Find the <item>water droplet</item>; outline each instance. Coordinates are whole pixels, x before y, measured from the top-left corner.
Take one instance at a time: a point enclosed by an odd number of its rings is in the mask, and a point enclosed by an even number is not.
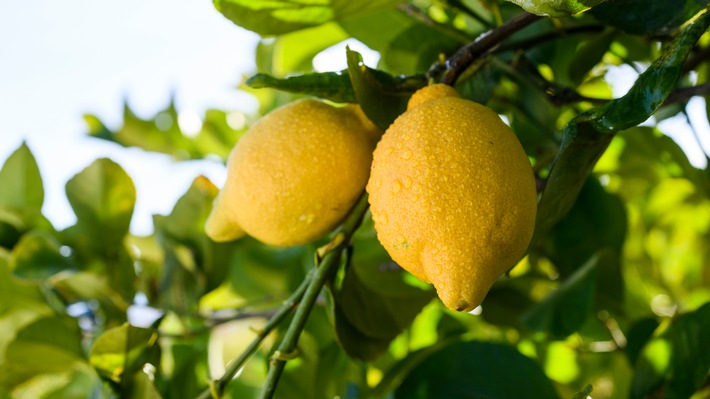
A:
[[[402,245],[404,249],[408,248],[409,244],[408,246],[408,242],[405,241]]]
[[[412,185],[412,181],[411,177],[407,176],[405,176],[404,180],[403,178],[403,183],[405,188],[410,188]]]
[[[441,275],[442,271],[442,268],[440,264],[436,263],[434,263],[433,265],[432,263],[431,271],[433,276],[437,276]]]
[[[398,150],[403,148],[403,144],[401,142],[397,142],[399,143],[395,143],[397,144],[395,145]]]
[[[393,153],[394,149],[395,148],[390,147],[386,147],[388,148],[385,148],[384,153],[385,155],[389,155]]]
[[[381,188],[382,184],[382,182],[381,178],[376,178],[374,181],[374,186],[377,188]]]
[[[397,179],[393,184],[392,188],[392,192],[394,193],[398,193],[401,189],[402,185]]]
[[[315,215],[311,214],[303,214],[299,216],[299,220],[301,221],[309,224],[312,223],[315,217]]]
[[[378,215],[378,219],[376,220],[379,224],[384,225],[386,225],[388,222],[388,218],[386,214],[384,213]]]
[[[406,160],[407,160],[412,158],[413,154],[412,150],[406,149],[402,152],[401,157]]]

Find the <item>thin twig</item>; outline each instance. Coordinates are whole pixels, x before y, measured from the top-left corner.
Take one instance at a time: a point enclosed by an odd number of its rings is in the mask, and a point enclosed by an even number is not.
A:
[[[510,42],[502,45],[495,50],[497,52],[501,52],[513,50],[525,50],[545,42],[567,36],[576,34],[591,33],[598,33],[604,30],[604,25],[581,25],[552,31],[524,39]]]
[[[350,212],[347,218],[331,242],[324,248],[326,252],[317,254],[321,260],[317,265],[315,275],[309,283],[303,298],[277,350],[272,357],[271,364],[265,383],[260,395],[260,399],[271,399],[275,393],[278,382],[288,360],[297,357],[297,343],[312,308],[322,288],[339,264],[341,252],[349,243],[353,234],[360,224],[368,208],[368,196],[364,193],[358,202]]]
[[[460,75],[480,57],[489,50],[498,45],[501,41],[534,22],[542,18],[542,17],[527,12],[523,12],[500,26],[481,35],[477,39],[460,49],[450,58],[446,62],[447,69],[440,83],[451,85],[455,84]]]
[[[430,16],[412,4],[407,4],[401,3],[395,7],[412,18],[443,33],[444,34],[461,43],[468,43],[471,39],[471,37],[461,31],[457,30],[433,20]]]
[[[694,86],[681,88],[677,89],[670,94],[665,100],[663,105],[666,105],[679,102],[683,102],[688,100],[694,96],[704,95],[710,93],[710,82]]]
[[[305,293],[314,273],[310,272],[298,288],[286,301],[270,319],[264,327],[258,331],[257,336],[235,361],[229,364],[229,367],[225,373],[220,379],[213,382],[208,389],[202,392],[197,399],[220,398],[229,382],[231,381],[244,364],[259,347],[262,342],[274,328],[278,326],[301,300]]]

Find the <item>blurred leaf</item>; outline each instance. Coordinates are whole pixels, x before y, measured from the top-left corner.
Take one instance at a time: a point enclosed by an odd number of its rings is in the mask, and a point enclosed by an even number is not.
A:
[[[549,333],[553,339],[563,339],[581,327],[589,315],[591,310],[599,264],[609,261],[611,257],[610,252],[604,252],[594,256],[566,280],[540,303],[525,313],[522,317],[522,321],[529,330]]]
[[[279,79],[266,74],[257,74],[246,80],[245,84],[256,89],[268,87],[292,93],[303,94],[315,96],[339,103],[352,103],[356,102],[355,95],[350,80],[349,74],[341,72],[324,72],[291,76],[283,79]]]
[[[710,336],[710,302],[693,312],[680,315],[673,319],[667,329],[646,344],[637,361],[630,396],[633,399],[658,395],[668,398],[688,398],[706,382],[710,365],[710,340],[706,339]]]
[[[412,399],[439,399],[475,398],[498,399],[521,398],[559,398],[550,381],[535,363],[512,348],[499,344],[470,341],[453,343],[433,354],[416,367],[396,390],[394,397]]]
[[[156,388],[151,378],[146,373],[141,370],[134,373],[131,379],[132,383],[128,391],[128,396],[133,398],[150,399],[160,399],[162,397]]]
[[[612,29],[608,29],[600,34],[595,35],[579,47],[569,66],[569,71],[570,79],[578,86],[590,70],[601,61],[604,55],[607,51],[617,35],[616,31]]]
[[[675,87],[682,71],[682,66],[694,45],[710,24],[710,13],[704,13],[698,18],[683,27],[676,38],[668,45],[662,56],[653,63],[636,81],[627,94],[600,107],[580,115],[570,122],[565,129],[562,143],[547,181],[539,203],[535,236],[530,244],[534,245],[538,238],[547,231],[569,211],[582,187],[586,178],[601,155],[606,149],[616,132],[638,125],[652,115]]]
[[[649,317],[637,321],[632,324],[629,330],[626,334],[627,344],[624,349],[628,357],[631,364],[636,364],[638,358],[647,342],[652,338],[653,334],[660,325],[659,321],[654,317]]]
[[[530,13],[544,16],[561,17],[572,15],[586,10],[602,2],[604,0],[507,0],[520,6]]]
[[[402,113],[406,110],[407,103],[411,94],[416,90],[413,86],[405,90],[397,89],[398,83],[396,79],[382,72],[376,72],[363,64],[361,54],[348,49],[347,53],[348,65],[348,70],[357,101],[369,119],[379,127],[385,129]],[[421,82],[421,88],[426,82]]]
[[[380,66],[385,69],[405,74],[423,73],[428,71],[431,66],[438,58],[440,54],[451,54],[466,42],[453,38],[430,26],[421,23],[417,23],[409,26],[392,39],[381,52]]]
[[[68,373],[70,377],[65,380],[63,385],[67,385],[78,374],[92,374],[90,366],[86,363],[85,356],[81,343],[82,334],[75,320],[67,316],[50,315],[36,320],[19,330],[15,338],[8,346],[5,352],[3,361],[0,365],[0,390],[5,389],[12,390],[26,382],[46,374],[55,374]]]
[[[184,397],[191,398],[195,397],[206,387],[209,375],[208,362],[208,341],[209,335],[205,334],[203,335],[195,336],[173,340],[165,343],[160,343],[165,356],[170,360],[173,366],[170,370],[165,370],[169,373],[168,384],[164,389],[166,398],[179,398]]]
[[[277,76],[286,76],[290,74],[304,72],[310,72],[314,69],[313,60],[316,55],[327,48],[349,38],[348,36],[338,24],[334,22],[330,22],[316,27],[295,31],[290,33],[278,36],[271,46],[271,63],[269,72]],[[344,51],[339,57],[345,58]]]
[[[66,195],[77,217],[77,226],[83,233],[97,252],[103,254],[110,254],[115,252],[115,246],[120,245],[128,232],[136,199],[136,190],[132,180],[119,165],[108,159],[103,158],[96,161],[69,180],[66,186]]]
[[[38,166],[34,157],[27,145],[23,142],[21,146],[8,157],[0,171],[0,187],[2,187],[2,193],[0,196],[0,207],[6,207],[18,209],[27,209],[39,213],[42,207],[44,198],[44,192],[43,185]]]
[[[494,284],[482,303],[482,318],[488,323],[499,326],[507,326],[522,330],[524,327],[521,321],[522,315],[528,310],[536,304],[529,296],[529,292],[533,290],[533,281],[527,277],[520,277],[512,279],[500,281]]]
[[[170,103],[166,109],[160,111],[151,119],[146,120],[139,118],[124,102],[123,126],[115,132],[107,128],[99,118],[93,115],[83,115],[88,126],[90,136],[114,142],[126,147],[137,147],[150,151],[168,154],[177,160],[192,159],[201,159],[211,155],[216,155],[223,159],[227,157],[238,137],[245,130],[247,126],[232,126],[229,119],[233,113],[215,110],[207,110],[200,128],[197,132],[184,133],[179,123],[181,114],[177,110],[172,99]]]
[[[562,278],[567,278],[580,268],[595,253],[602,250],[609,250],[609,254],[598,268],[597,301],[603,300],[602,307],[620,310],[623,306],[623,280],[620,257],[627,230],[627,218],[623,203],[620,198],[605,191],[596,178],[589,176],[574,206],[552,230],[544,242],[544,252],[554,264]]]
[[[389,6],[397,2],[392,0],[333,0],[316,2],[304,0],[285,1],[281,0],[274,1],[256,0],[214,0],[215,7],[226,17],[239,26],[253,31],[263,36],[278,35],[322,24],[332,20]]]
[[[475,102],[483,104],[487,103],[499,82],[501,74],[500,70],[491,63],[487,62],[482,65],[473,75],[467,78],[458,80],[456,88],[461,96]]]
[[[350,16],[339,21],[339,23],[348,34],[374,50],[383,53],[394,39],[409,28],[418,23],[413,19],[408,17],[399,10],[392,8],[384,8],[374,12],[359,14]],[[386,66],[377,66],[386,70]]]
[[[667,34],[684,23],[701,10],[708,4],[708,0],[656,0],[652,1],[640,0],[611,0],[602,3],[591,10],[591,14],[603,23],[619,28],[629,33],[638,35]]]
[[[129,384],[133,374],[141,370],[146,363],[151,363],[159,366],[159,347],[156,343],[157,339],[157,334],[154,330],[135,327],[128,324],[124,324],[106,331],[96,338],[90,350],[89,361],[102,378],[106,379],[118,384]]]
[[[13,249],[10,261],[10,268],[14,275],[23,279],[43,281],[53,275],[62,271],[74,269],[75,265],[66,257],[60,253],[60,244],[52,235],[45,231],[41,230],[33,230],[23,236]]]

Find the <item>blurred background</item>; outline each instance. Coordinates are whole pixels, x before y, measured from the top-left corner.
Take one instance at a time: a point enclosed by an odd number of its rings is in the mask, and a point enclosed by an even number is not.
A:
[[[254,52],[260,37],[231,23],[208,4],[187,0],[127,0],[119,2],[76,0],[65,2],[40,0],[32,2],[0,2],[0,115],[0,163],[25,140],[40,166],[46,192],[44,212],[57,228],[67,227],[76,220],[64,193],[64,184],[75,174],[99,157],[109,157],[125,168],[136,184],[138,197],[131,229],[134,234],[149,234],[152,230],[151,214],[166,214],[198,174],[203,174],[220,187],[226,175],[220,160],[176,162],[171,156],[124,147],[88,136],[83,114],[96,114],[111,130],[119,129],[122,123],[124,100],[140,118],[152,118],[173,99],[179,114],[177,123],[184,132],[198,132],[206,109],[234,110],[253,115],[259,105],[252,96],[236,89],[243,76],[255,71]],[[701,112],[704,102],[696,97],[690,104],[690,121],[697,134],[693,134],[686,118],[682,115],[662,122],[661,129],[680,143],[695,166],[706,167],[702,147],[710,154],[710,127]],[[345,69],[344,42],[317,56],[317,71]],[[635,72],[627,66],[609,70],[607,78],[613,83],[615,96],[624,95],[635,78]],[[357,42],[347,41],[350,46],[363,54],[366,64],[376,66],[378,54]]]

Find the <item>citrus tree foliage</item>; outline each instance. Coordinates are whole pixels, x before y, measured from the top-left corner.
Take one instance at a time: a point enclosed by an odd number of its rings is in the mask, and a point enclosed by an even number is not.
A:
[[[76,224],[57,230],[42,214],[44,184],[31,150],[23,143],[0,169],[0,398],[252,398],[261,397],[294,398],[701,398],[710,395],[710,169],[695,169],[675,142],[659,132],[657,122],[684,113],[691,96],[709,96],[710,13],[707,0],[581,0],[309,1],[215,0],[216,12],[264,37],[256,50],[257,70],[241,87],[260,100],[260,115],[302,96],[314,96],[340,103],[359,103],[372,122],[385,129],[405,109],[408,96],[431,81],[452,84],[464,98],[484,103],[506,118],[526,150],[538,181],[539,203],[535,235],[525,258],[495,285],[474,315],[447,311],[431,289],[396,266],[378,242],[364,200],[353,209],[338,233],[307,246],[272,248],[248,237],[229,243],[212,243],[202,229],[219,187],[199,175],[168,215],[154,215],[154,232],[148,236],[134,236],[129,229],[137,193],[129,175],[111,159],[98,159],[66,183],[66,196],[76,216]],[[177,122],[178,111],[171,105],[150,120],[139,119],[126,105],[123,127],[113,132],[94,116],[86,115],[91,136],[172,155],[178,160],[216,156],[225,158],[248,124],[259,116],[208,110],[200,133],[184,134]],[[347,70],[315,73],[312,59],[325,49],[349,37],[358,40],[380,53],[379,65],[365,65],[357,52],[342,54]],[[605,72],[623,64],[638,72],[628,93],[615,99]]]

